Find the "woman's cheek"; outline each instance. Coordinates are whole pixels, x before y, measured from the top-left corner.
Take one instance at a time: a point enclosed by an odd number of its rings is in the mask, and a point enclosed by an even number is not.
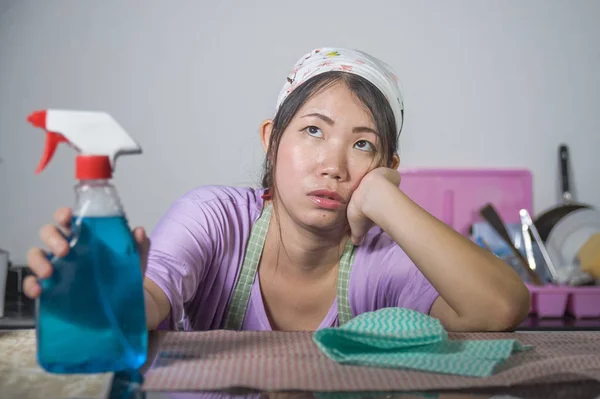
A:
[[[292,163],[295,170],[305,172],[309,171],[315,167],[319,162],[319,152],[305,145],[299,144],[293,146],[290,152],[290,159]]]
[[[367,175],[376,166],[374,162],[364,157],[360,158],[354,157],[349,157],[349,163],[348,167],[351,178],[353,190],[355,190],[358,186],[363,177]]]

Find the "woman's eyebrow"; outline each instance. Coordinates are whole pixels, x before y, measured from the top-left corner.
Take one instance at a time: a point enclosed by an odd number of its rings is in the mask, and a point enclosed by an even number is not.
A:
[[[334,125],[335,122],[330,118],[327,116],[320,113],[310,113],[303,116],[302,117],[302,118],[309,117],[317,117],[321,119],[325,122],[330,125]]]
[[[328,124],[329,125],[333,125],[335,124],[334,120],[333,120],[327,116],[320,113],[310,113],[302,116],[302,118],[311,117],[316,117],[322,120]],[[368,127],[361,126],[353,128],[352,132],[355,133],[372,133],[376,135],[377,135],[377,132],[373,129]]]
[[[364,127],[360,126],[362,127],[357,127],[353,128],[352,132],[355,133],[372,133],[376,135],[378,135],[377,131],[371,128],[367,127]]]

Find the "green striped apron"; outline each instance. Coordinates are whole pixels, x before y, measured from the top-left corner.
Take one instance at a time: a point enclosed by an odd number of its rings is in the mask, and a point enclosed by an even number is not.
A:
[[[254,281],[261,256],[272,213],[272,205],[270,201],[264,208],[259,218],[252,228],[241,270],[233,294],[231,302],[228,307],[225,319],[224,330],[241,330],[249,301],[252,287]],[[353,315],[350,307],[348,293],[350,274],[355,253],[355,247],[349,239],[340,259],[337,287],[337,294],[338,322],[340,326],[352,319]]]

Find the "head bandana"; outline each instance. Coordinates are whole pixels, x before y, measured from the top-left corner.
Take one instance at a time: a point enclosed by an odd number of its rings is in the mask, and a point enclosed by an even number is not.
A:
[[[361,51],[341,48],[318,48],[303,56],[296,64],[288,76],[287,81],[280,93],[277,102],[277,110],[292,91],[302,83],[319,74],[330,71],[342,71],[358,75],[366,79],[380,90],[387,99],[395,117],[397,133],[401,130],[403,122],[403,99],[397,76],[387,64]]]

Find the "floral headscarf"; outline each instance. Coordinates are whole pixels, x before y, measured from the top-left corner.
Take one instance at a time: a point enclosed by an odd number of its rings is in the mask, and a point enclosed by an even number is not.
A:
[[[403,122],[403,97],[397,76],[389,66],[380,60],[361,51],[349,49],[324,47],[316,49],[305,55],[298,61],[288,76],[287,80],[278,97],[276,109],[278,109],[290,93],[303,82],[319,74],[330,71],[343,71],[361,76],[377,87],[389,102],[395,118],[397,131],[399,135]]]

